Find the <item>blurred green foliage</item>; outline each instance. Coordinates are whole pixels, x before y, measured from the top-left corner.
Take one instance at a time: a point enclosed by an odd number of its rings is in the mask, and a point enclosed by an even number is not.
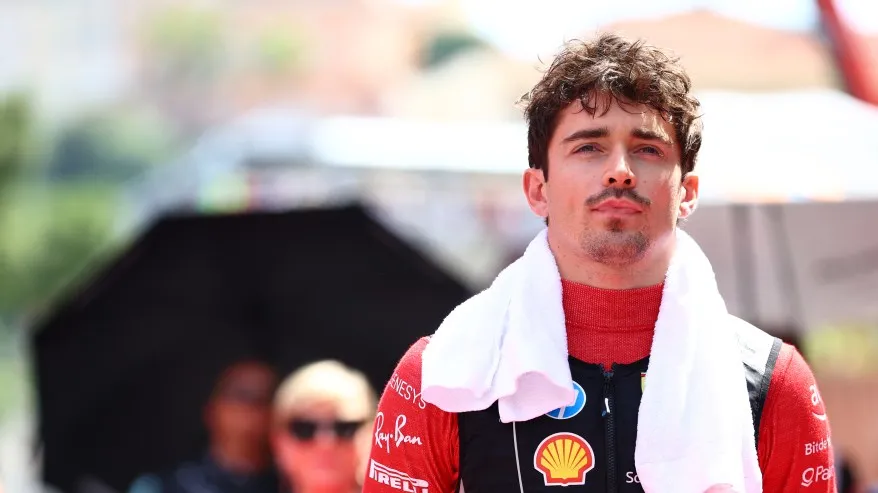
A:
[[[21,411],[23,406],[27,404],[33,390],[31,377],[27,363],[21,356],[13,353],[0,357],[0,423],[10,415]],[[12,340],[12,334],[0,334],[0,346],[8,351],[18,347]]]
[[[284,75],[294,72],[301,67],[306,51],[306,42],[300,31],[293,28],[278,29],[267,29],[262,32],[256,44],[256,57],[260,69],[272,75]]]
[[[218,12],[183,6],[174,6],[161,11],[149,21],[146,34],[148,46],[155,50],[153,54],[165,79],[185,80],[193,82],[214,78],[222,68],[227,52],[224,45],[224,26],[222,17]]]
[[[52,181],[123,182],[141,176],[158,163],[167,162],[174,150],[174,139],[163,122],[154,116],[133,108],[115,108],[82,116],[61,130],[54,143],[52,154],[48,157],[47,174]]]
[[[814,328],[806,334],[803,340],[803,350],[813,370],[819,374],[831,374],[840,376],[859,377],[878,374],[878,329],[878,325],[872,324],[832,324]]]
[[[33,311],[43,308],[80,274],[111,241],[114,218],[115,192],[111,187],[98,187],[91,185],[56,184],[43,187],[18,187],[16,195],[0,217],[0,314],[9,324]]]
[[[79,122],[60,132],[57,142],[49,141],[46,132],[38,132],[30,104],[25,96],[16,95],[0,97],[0,330],[7,331],[34,311],[44,307],[81,274],[111,242],[119,205],[118,196],[120,183],[109,169],[120,164],[120,156],[138,156],[141,161],[148,161],[155,146],[146,144],[136,136],[145,134],[140,128],[104,122],[102,127],[90,127]],[[75,153],[69,145],[70,135],[76,135],[87,149],[89,145],[100,150],[77,162],[85,165],[87,172],[70,175],[55,172],[77,168],[68,164]],[[65,143],[52,152],[38,154],[35,149],[52,148],[58,143]],[[48,155],[50,166],[42,159]]]
[[[30,137],[28,133],[32,127],[30,109],[26,97],[20,94],[14,94],[6,97],[0,101],[0,206],[4,203],[10,189],[23,171],[28,159],[27,147]]]
[[[483,41],[474,35],[466,32],[449,31],[447,32],[441,32],[433,36],[422,50],[421,59],[421,66],[425,69],[429,69],[436,68],[457,55],[464,52],[484,47],[486,46]]]

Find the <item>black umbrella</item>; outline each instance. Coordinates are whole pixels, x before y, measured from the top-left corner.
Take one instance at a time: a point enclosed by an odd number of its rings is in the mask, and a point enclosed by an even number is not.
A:
[[[379,392],[383,388],[401,354],[419,337],[431,333],[454,306],[470,296],[469,290],[376,221],[360,206],[330,209],[236,215],[171,217],[159,221],[102,274],[35,328],[34,348],[45,481],[69,493],[82,478],[95,477],[114,488],[123,489],[138,473],[160,470],[199,456],[206,444],[200,414],[215,378],[224,367],[241,357],[264,357],[285,373],[309,361],[331,357],[363,370]]]

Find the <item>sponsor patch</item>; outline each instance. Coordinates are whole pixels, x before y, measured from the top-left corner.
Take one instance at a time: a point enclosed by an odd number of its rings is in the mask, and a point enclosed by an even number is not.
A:
[[[546,437],[537,448],[534,457],[534,467],[543,475],[545,486],[558,486],[581,485],[585,483],[586,474],[594,468],[594,453],[592,448],[586,440],[574,433],[561,432]]]
[[[570,405],[553,410],[545,415],[551,418],[562,420],[571,418],[579,414],[585,406],[586,400],[586,396],[583,387],[574,381],[573,384],[573,388],[576,393],[576,397],[573,403]]]
[[[407,435],[403,430],[407,422],[407,417],[401,414],[396,417],[393,432],[388,432],[384,431],[385,416],[383,412],[378,412],[375,421],[375,426],[374,441],[375,445],[387,451],[388,454],[391,453],[391,447],[398,448],[405,444],[420,445],[424,444],[419,436],[411,435]]]
[[[426,409],[426,402],[421,397],[421,392],[411,384],[400,378],[398,374],[394,373],[389,382],[389,387],[393,389],[393,391],[405,400],[412,403],[421,409]]]
[[[826,438],[822,440],[817,442],[809,442],[804,445],[804,451],[806,456],[810,456],[810,455],[825,451],[830,448],[831,444],[830,438]]]
[[[414,478],[403,472],[390,468],[379,463],[372,459],[370,463],[368,478],[389,487],[407,493],[429,493],[429,486],[426,480]]]
[[[834,466],[829,467],[819,466],[815,468],[811,467],[804,470],[801,477],[802,481],[800,486],[809,487],[819,482],[826,482],[831,480],[834,476]]]
[[[821,421],[826,421],[827,419],[824,406],[821,404],[822,400],[819,392],[817,388],[816,384],[809,386],[809,390],[811,393],[811,401],[812,405],[816,410],[812,410],[812,415],[817,419]],[[815,411],[819,410],[819,412]]]

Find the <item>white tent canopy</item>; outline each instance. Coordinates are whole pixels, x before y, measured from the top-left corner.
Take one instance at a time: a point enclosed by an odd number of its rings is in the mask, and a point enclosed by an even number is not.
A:
[[[878,164],[878,109],[836,91],[821,90],[771,94],[701,93],[705,128],[703,145],[697,168],[701,179],[701,209],[685,226],[703,247],[713,263],[721,289],[732,312],[762,324],[805,330],[829,323],[878,323],[878,304],[872,301],[878,294]],[[341,117],[321,122],[313,135],[311,151],[317,162],[331,166],[459,173],[520,174],[526,167],[526,129],[523,123],[468,122],[458,123]],[[778,209],[772,202],[845,202],[841,203],[787,204]],[[529,215],[522,198],[521,214]],[[743,223],[735,219],[750,217]]]
[[[874,150],[878,135],[878,109],[840,92],[823,90],[805,92],[764,94],[710,93],[701,96],[705,125],[703,145],[698,168],[702,178],[702,196],[711,201],[775,201],[865,199],[878,197],[878,153]]]
[[[761,94],[713,92],[701,94],[705,127],[704,142],[698,164],[704,201],[713,203],[763,201],[864,199],[878,197],[878,154],[873,150],[878,134],[878,109],[838,91],[816,90],[798,92]],[[527,167],[526,128],[522,122],[453,122],[409,121],[386,118],[354,117],[333,117],[319,121],[311,134],[310,153],[317,162],[329,166],[477,173],[519,173]]]

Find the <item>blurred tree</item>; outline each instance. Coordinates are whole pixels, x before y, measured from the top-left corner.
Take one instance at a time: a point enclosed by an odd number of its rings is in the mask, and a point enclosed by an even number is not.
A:
[[[191,82],[208,82],[217,77],[223,65],[226,52],[224,46],[222,17],[217,13],[183,6],[175,6],[162,11],[147,24],[147,43],[150,48],[153,61],[157,64],[162,81],[172,85],[182,81]]]
[[[0,101],[0,207],[4,203],[9,194],[13,184],[23,171],[28,159],[27,153],[28,143],[30,138],[31,118],[29,102],[25,96],[18,94],[7,96]]]
[[[61,130],[48,162],[48,173],[51,180],[85,180],[107,182],[120,182],[141,176],[152,167],[169,159],[174,149],[175,135],[171,134],[167,124],[158,119],[143,115],[130,107],[119,110],[105,111],[82,117]]]
[[[9,327],[30,312],[39,309],[55,299],[70,282],[78,279],[106,248],[111,246],[113,224],[115,217],[115,193],[112,188],[89,185],[56,184],[38,194],[26,186],[3,214],[2,230],[0,234],[0,319]]]
[[[484,47],[487,45],[475,35],[469,33],[453,31],[454,32],[441,32],[433,36],[428,42],[422,51],[421,60],[421,66],[425,69],[431,69],[441,65],[458,54],[466,51]]]
[[[0,99],[0,330],[7,330],[27,312],[53,297],[64,284],[73,278],[102,247],[108,245],[115,216],[114,190],[110,187],[101,187],[93,183],[82,185],[63,183],[52,185],[39,181],[40,176],[27,170],[36,167],[38,155],[29,151],[36,147],[34,120],[28,99],[20,94]]]
[[[164,9],[146,23],[144,42],[146,50],[142,82],[147,91],[147,95],[178,127],[180,131],[190,135],[200,133],[212,120],[212,115],[218,102],[212,100],[217,85],[223,74],[230,67],[229,52],[226,44],[224,19],[219,12],[179,5]]]
[[[287,75],[295,72],[301,67],[306,50],[305,41],[299,30],[287,27],[269,29],[262,32],[256,46],[257,52],[256,57],[259,68],[270,75]]]

